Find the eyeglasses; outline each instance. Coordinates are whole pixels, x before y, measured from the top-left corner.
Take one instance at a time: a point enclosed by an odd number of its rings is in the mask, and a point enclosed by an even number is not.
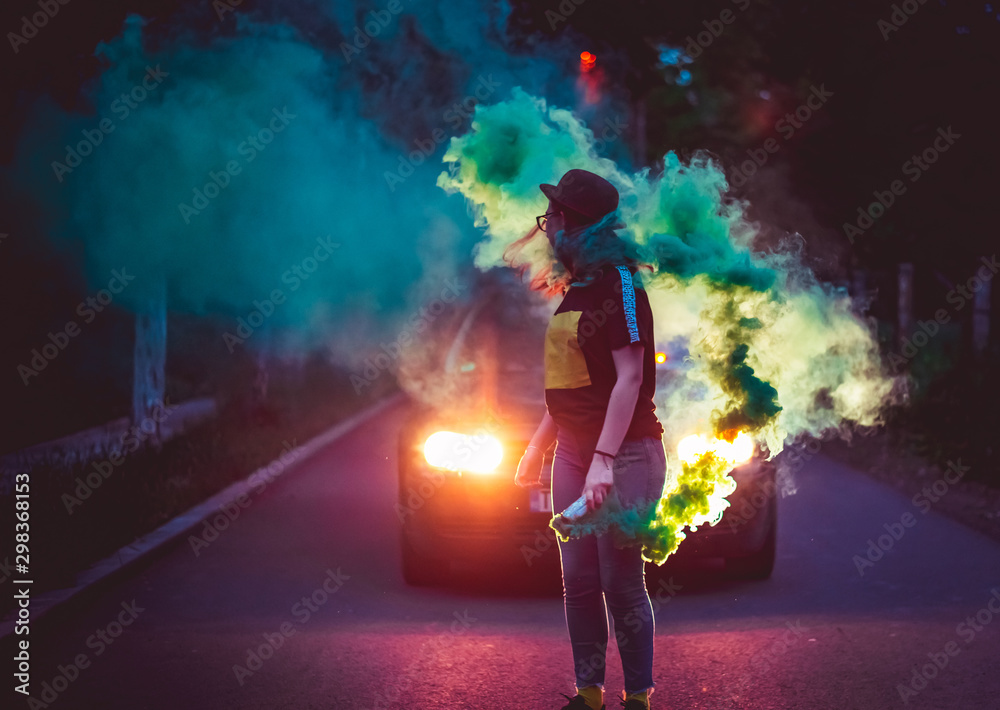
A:
[[[536,221],[539,229],[543,232],[547,231],[546,230],[546,225],[549,217],[552,215],[562,214],[558,211],[554,211],[536,217]]]

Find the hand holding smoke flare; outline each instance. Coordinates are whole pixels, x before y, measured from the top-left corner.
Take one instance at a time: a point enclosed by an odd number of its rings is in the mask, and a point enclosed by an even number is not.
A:
[[[653,310],[656,339],[686,353],[656,394],[657,414],[664,426],[668,452],[690,432],[710,432],[715,441],[759,444],[767,457],[778,455],[788,440],[833,429],[848,437],[853,426],[879,425],[884,407],[897,393],[898,383],[884,369],[872,328],[855,314],[849,297],[818,280],[791,247],[764,254],[751,249],[760,228],[746,217],[746,204],[730,197],[724,173],[709,155],[697,152],[686,165],[672,150],[663,157],[663,171],[629,174],[595,152],[593,134],[575,115],[515,88],[509,100],[476,109],[472,131],[452,140],[444,157],[451,169],[437,178],[444,190],[461,193],[478,213],[477,225],[486,227],[486,238],[475,247],[475,264],[484,270],[502,264],[505,250],[525,235],[542,207],[537,185],[556,182],[568,169],[582,168],[602,175],[617,187],[622,198],[615,219],[620,219],[618,254],[627,252],[652,269],[641,277]],[[736,485],[727,474],[733,465],[718,442],[696,458],[673,460],[664,498],[646,509],[618,509],[614,500],[575,522],[562,515],[557,525],[571,535],[597,531],[611,522],[645,545],[647,557],[661,562],[684,540],[683,528],[718,522]],[[517,264],[533,277],[559,274],[559,264],[547,239],[535,237],[520,250]],[[616,255],[601,251],[604,245],[583,241],[582,246],[592,261],[613,260]]]
[[[689,435],[678,444],[681,471],[675,486],[659,501],[640,500],[627,506],[622,504],[614,489],[601,507],[587,514],[585,498],[579,499],[553,518],[550,525],[563,541],[586,535],[610,533],[618,547],[641,544],[643,559],[661,564],[677,549],[685,537],[684,527],[693,529],[706,522],[713,525],[718,522],[729,503],[724,498],[733,493],[737,484],[728,474],[734,467],[746,462],[753,456],[755,447],[752,438],[746,432],[738,432],[731,442],[724,439],[710,439],[702,435]]]

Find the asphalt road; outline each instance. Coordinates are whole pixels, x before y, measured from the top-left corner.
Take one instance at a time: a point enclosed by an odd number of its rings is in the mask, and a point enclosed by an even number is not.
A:
[[[572,693],[571,659],[560,590],[549,584],[511,585],[511,569],[489,575],[469,569],[450,588],[410,589],[401,581],[394,502],[395,434],[406,407],[397,407],[326,448],[257,496],[216,539],[196,551],[183,542],[52,623],[32,630],[32,685],[35,707],[215,710],[221,708],[374,708],[540,710],[562,706],[561,692]],[[773,577],[765,582],[729,582],[714,565],[670,571],[649,585],[657,594],[654,708],[957,708],[1000,708],[1000,545],[819,455],[796,475],[797,492],[779,500],[778,559]],[[887,533],[885,524],[899,535],[886,555],[858,571],[869,541]],[[620,693],[622,676],[613,638],[608,661],[608,689]],[[899,521],[906,512],[913,516],[910,527]],[[7,707],[26,706],[23,696]],[[620,704],[609,696],[608,710]]]

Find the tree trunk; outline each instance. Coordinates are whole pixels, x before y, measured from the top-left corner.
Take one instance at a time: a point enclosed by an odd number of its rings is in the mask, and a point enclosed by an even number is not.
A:
[[[154,443],[160,440],[160,424],[152,416],[156,408],[162,407],[165,391],[166,326],[166,291],[165,282],[161,280],[155,287],[155,291],[136,315],[135,326],[134,367],[132,407],[132,422],[134,426],[139,426],[148,419],[155,427],[155,432],[149,437]]]

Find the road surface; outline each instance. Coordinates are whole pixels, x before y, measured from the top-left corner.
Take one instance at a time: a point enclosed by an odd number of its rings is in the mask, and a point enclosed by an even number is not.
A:
[[[447,588],[408,588],[400,577],[395,497],[395,436],[407,406],[401,404],[327,447],[256,496],[208,544],[179,543],[126,578],[32,630],[31,684],[35,704],[18,695],[12,707],[193,710],[229,708],[358,710],[376,708],[538,710],[561,707],[561,692],[572,693],[571,658],[559,587],[511,582],[511,571],[466,570]],[[766,582],[729,582],[714,565],[676,570],[649,580],[656,602],[655,708],[840,708],[1000,708],[1000,545],[819,454],[796,474],[797,493],[779,500],[778,557],[774,576]],[[620,693],[622,675],[613,638],[608,654],[607,689]]]

